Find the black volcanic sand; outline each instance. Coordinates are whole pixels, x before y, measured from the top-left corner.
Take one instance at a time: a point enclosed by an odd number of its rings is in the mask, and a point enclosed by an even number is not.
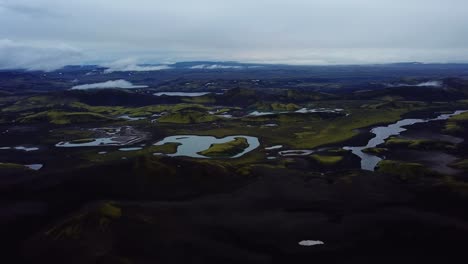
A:
[[[164,158],[161,163],[173,167],[180,166],[176,174],[169,177],[162,175],[141,175],[136,167],[143,160],[132,160],[105,167],[73,172],[69,179],[53,185],[53,174],[48,185],[37,186],[34,182],[17,188],[12,199],[26,201],[18,208],[6,211],[17,216],[14,223],[10,214],[4,238],[10,241],[11,253],[16,245],[22,245],[23,263],[121,263],[117,259],[129,259],[136,263],[293,263],[301,261],[312,262],[316,261],[356,263],[389,263],[393,262],[447,260],[463,254],[468,240],[468,215],[465,209],[466,201],[437,186],[434,178],[425,178],[416,183],[406,184],[391,176],[361,172],[319,174],[283,169],[254,168],[250,176],[240,176],[215,167],[178,159]],[[64,215],[77,215],[84,204],[97,200],[114,200],[115,205],[122,208],[122,216],[112,222],[105,231],[97,231],[82,237],[57,240],[44,236],[44,231],[61,224]],[[302,247],[297,244],[302,240],[322,240],[326,245]],[[29,206],[34,213],[26,214],[21,209]],[[90,229],[93,223],[86,222],[83,230]],[[100,175],[96,172],[113,172],[112,175]],[[29,236],[27,243],[22,242]]]

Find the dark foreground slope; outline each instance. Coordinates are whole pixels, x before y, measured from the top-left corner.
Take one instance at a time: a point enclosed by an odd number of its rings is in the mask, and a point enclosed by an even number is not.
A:
[[[146,177],[122,163],[118,170],[106,168],[107,173],[112,172],[113,176],[100,176],[96,173],[38,192],[29,199],[38,199],[52,207],[63,208],[67,205],[67,216],[59,217],[55,224],[48,224],[38,233],[23,244],[22,253],[25,262],[72,263],[276,263],[307,261],[316,261],[357,263],[428,262],[436,260],[452,260],[464,255],[464,248],[468,241],[468,227],[466,223],[465,198],[454,191],[438,185],[438,178],[425,177],[409,183],[391,175],[366,173],[360,171],[321,175],[316,173],[256,167],[249,177],[232,176],[215,168],[197,169],[197,164],[182,163],[181,166],[192,168],[176,173],[185,175],[162,174],[145,168]],[[303,240],[322,240],[326,245],[304,248],[297,244]],[[115,199],[101,202],[91,202],[84,206],[79,205],[89,200],[100,200],[106,197]],[[153,166],[160,162],[145,160]],[[81,193],[80,197],[74,197],[73,193]],[[53,200],[60,193],[60,201]],[[170,199],[156,199],[161,195]],[[162,160],[163,165],[173,161]]]

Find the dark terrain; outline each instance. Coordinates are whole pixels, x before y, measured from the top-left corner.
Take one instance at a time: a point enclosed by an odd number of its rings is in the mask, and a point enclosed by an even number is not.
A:
[[[468,115],[463,113],[450,119],[414,125],[371,151],[384,158],[375,171],[360,170],[360,159],[341,147],[365,145],[372,136],[370,129],[408,118],[434,118],[440,114],[468,109],[468,64],[426,64],[410,63],[385,65],[312,67],[298,66],[234,64],[246,68],[223,70],[194,70],[187,68],[201,62],[175,64],[173,70],[153,72],[117,72],[105,74],[99,66],[70,66],[55,72],[0,71],[0,147],[11,148],[0,150],[0,225],[5,263],[309,263],[321,261],[327,263],[453,263],[466,255],[464,251],[468,241]],[[227,153],[211,159],[169,156],[177,152],[178,144],[152,145],[166,137],[175,135],[226,136],[245,135],[259,138],[260,146],[238,158],[228,158],[237,152],[228,145],[219,146]],[[62,148],[59,143],[89,143],[123,127],[130,127],[137,140],[128,144]],[[73,85],[123,79],[149,87],[138,89],[69,90]],[[212,92],[200,97],[153,96],[158,91]],[[308,247],[298,245],[302,240],[320,240],[325,244]],[[301,156],[281,154],[286,150],[306,150],[311,152]],[[28,152],[13,149],[18,146],[39,148]],[[29,164],[45,165],[38,170],[28,169]],[[416,85],[437,81],[439,85]],[[128,152],[123,147],[140,148]],[[256,112],[269,114],[251,115]]]

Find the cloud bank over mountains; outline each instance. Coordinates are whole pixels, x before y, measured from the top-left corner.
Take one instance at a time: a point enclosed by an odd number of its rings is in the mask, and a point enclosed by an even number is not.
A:
[[[50,71],[61,68],[64,66],[81,62],[83,55],[78,49],[62,44],[56,46],[36,44],[30,44],[17,42],[6,39],[0,39],[0,69],[15,69],[38,70]]]
[[[468,0],[259,0],[198,0],[195,5],[192,0],[71,0],[67,1],[47,0],[0,0],[0,25],[8,25],[0,27],[0,68],[15,68],[51,70],[65,64],[76,63],[104,64],[124,58],[136,58],[139,63],[116,65],[109,65],[109,71],[126,71],[165,70],[165,65],[144,67],[145,63],[151,64],[169,61],[235,61],[263,63],[310,64],[359,64],[413,61],[428,62],[468,62]]]
[[[167,65],[141,65],[139,64],[137,59],[131,58],[127,59],[124,59],[109,63],[105,63],[100,66],[102,66],[106,68],[105,73],[119,72],[127,72],[134,71],[138,72],[149,71],[156,71],[172,69],[173,68]]]
[[[131,89],[146,88],[149,86],[143,85],[134,85],[130,82],[122,79],[120,80],[115,80],[98,83],[88,84],[78,85],[71,88],[73,90],[80,90],[99,89],[108,89],[112,88]]]

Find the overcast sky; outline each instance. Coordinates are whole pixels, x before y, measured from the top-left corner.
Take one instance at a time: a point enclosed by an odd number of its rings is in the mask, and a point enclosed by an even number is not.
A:
[[[193,60],[231,60],[247,62],[285,63],[296,64],[324,64],[377,63],[411,61],[430,62],[468,62],[468,0],[164,0],[0,0],[0,68],[22,68],[50,70],[68,64],[95,63],[111,63],[116,60],[142,63],[169,62]]]

